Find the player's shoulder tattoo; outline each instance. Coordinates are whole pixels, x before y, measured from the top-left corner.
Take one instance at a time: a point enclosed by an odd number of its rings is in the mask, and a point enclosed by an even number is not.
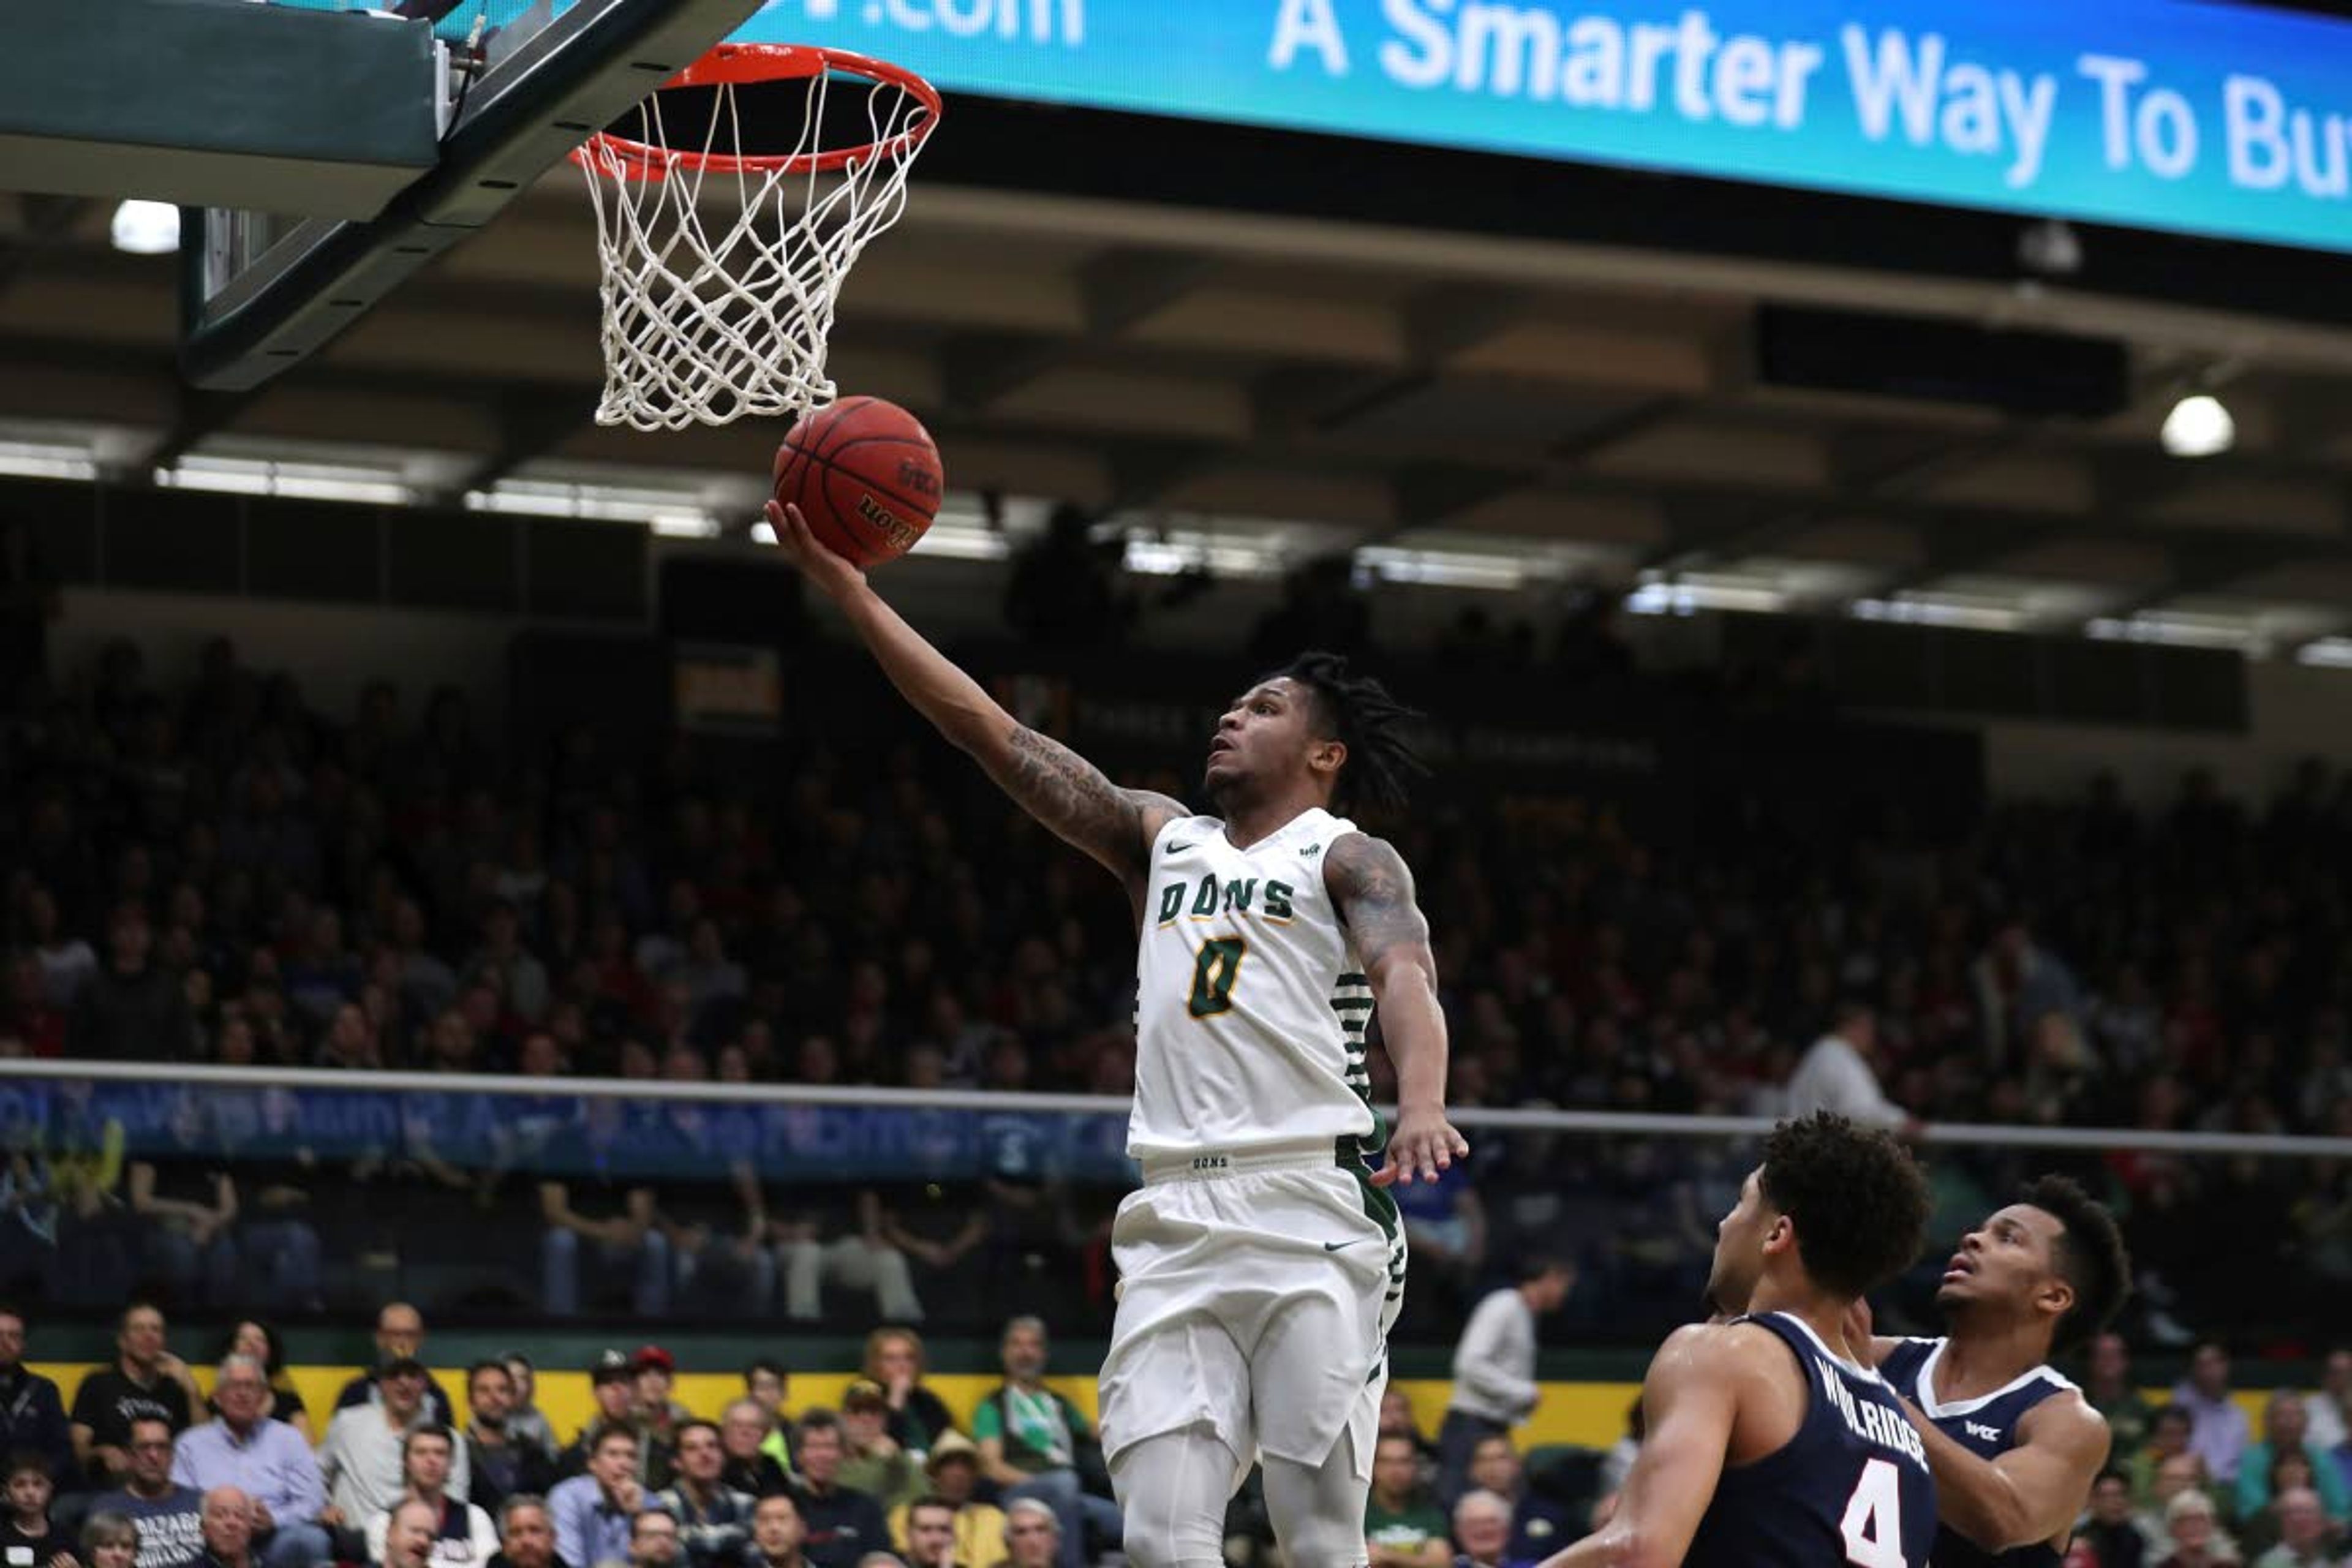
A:
[[[1394,847],[1383,839],[1360,832],[1344,835],[1330,845],[1322,861],[1325,885],[1357,944],[1360,957],[1369,963],[1388,948],[1404,942],[1427,943],[1429,927],[1417,904],[1412,873]]]

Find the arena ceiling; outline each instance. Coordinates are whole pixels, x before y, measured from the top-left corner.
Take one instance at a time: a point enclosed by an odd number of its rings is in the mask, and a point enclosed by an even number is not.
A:
[[[833,367],[841,385],[908,403],[934,426],[958,489],[1066,499],[1134,522],[1272,546],[1277,556],[1369,546],[1515,561],[1538,581],[1588,581],[1736,606],[1818,608],[2042,628],[2120,624],[2288,652],[2352,626],[2352,331],[2070,294],[2057,285],[1960,281],[929,185],[858,267],[843,302]],[[0,442],[65,431],[106,468],[135,475],[203,455],[375,456],[417,494],[446,498],[531,476],[682,487],[725,509],[754,501],[777,434],[766,424],[656,437],[595,427],[595,277],[588,206],[567,168],[301,368],[250,395],[194,393],[175,376],[177,262],[112,250],[104,203],[0,196]],[[1752,335],[1764,301],[1806,303],[2109,335],[2129,345],[2131,406],[2092,424],[1883,396],[1797,392],[1760,381]],[[2235,451],[2193,463],[2161,455],[2156,432],[2176,397],[2202,381],[2220,387],[2239,424]]]

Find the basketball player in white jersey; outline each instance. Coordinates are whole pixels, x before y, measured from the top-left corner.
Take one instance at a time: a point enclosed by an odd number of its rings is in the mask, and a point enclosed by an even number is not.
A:
[[[1262,1460],[1267,1509],[1291,1568],[1354,1568],[1367,1562],[1363,1521],[1390,1329],[1402,1297],[1405,1246],[1388,1184],[1438,1177],[1469,1149],[1443,1111],[1447,1046],[1427,927],[1399,854],[1329,809],[1351,798],[1398,800],[1414,761],[1396,731],[1409,712],[1332,655],[1308,655],[1233,700],[1216,726],[1202,784],[1219,816],[1197,816],[1169,796],[1118,788],[1083,758],[1018,722],[875,595],[857,569],[814,540],[797,510],[770,503],[767,517],[785,554],[837,605],[903,696],[1040,823],[1121,878],[1139,921],[1138,1071],[1129,1146],[1146,1181],[1122,1205],[1113,1236],[1121,1294],[1100,1385],[1103,1442],[1124,1516],[1125,1550],[1138,1568],[1222,1568],[1224,1508],[1254,1458]],[[1365,1071],[1365,1026],[1376,1006],[1399,1082],[1400,1117],[1377,1173],[1365,1161],[1382,1143]]]

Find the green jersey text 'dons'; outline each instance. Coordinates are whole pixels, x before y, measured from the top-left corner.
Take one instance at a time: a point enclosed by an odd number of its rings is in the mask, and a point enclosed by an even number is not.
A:
[[[1245,850],[1231,845],[1219,820],[1196,816],[1169,823],[1155,843],[1138,966],[1138,1073],[1129,1148],[1137,1156],[1205,1148],[1228,1149],[1369,1135],[1373,1130],[1365,1054],[1372,996],[1323,879],[1324,855],[1333,842],[1356,831],[1352,823],[1315,808]]]

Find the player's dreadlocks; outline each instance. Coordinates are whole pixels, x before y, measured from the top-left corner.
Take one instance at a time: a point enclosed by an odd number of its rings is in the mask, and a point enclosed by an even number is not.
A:
[[[1324,651],[1307,651],[1265,679],[1287,678],[1310,690],[1315,696],[1315,720],[1323,738],[1337,740],[1347,748],[1347,758],[1334,789],[1334,805],[1342,807],[1360,803],[1387,808],[1401,807],[1408,798],[1412,778],[1429,772],[1403,736],[1403,727],[1421,714],[1395,700],[1377,679],[1350,675],[1348,658]]]

